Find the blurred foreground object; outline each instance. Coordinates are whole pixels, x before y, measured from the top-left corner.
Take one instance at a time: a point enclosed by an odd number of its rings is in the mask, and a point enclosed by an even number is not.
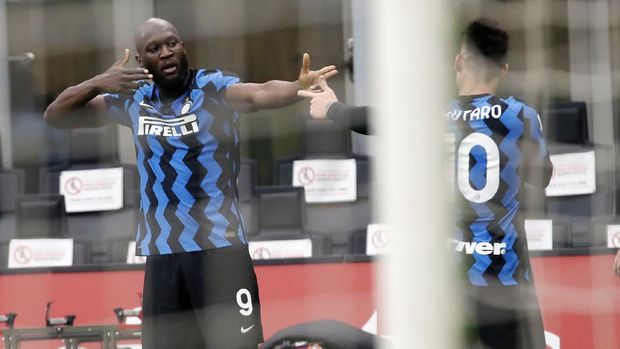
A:
[[[283,348],[281,344],[289,343],[287,348],[297,348],[291,345],[295,342],[305,342],[316,343],[324,349],[369,349],[383,347],[387,342],[385,339],[339,321],[333,320],[321,320],[317,321],[304,323],[292,326],[279,331],[264,343],[261,349],[270,349]],[[309,348],[316,348],[317,344],[311,344]]]

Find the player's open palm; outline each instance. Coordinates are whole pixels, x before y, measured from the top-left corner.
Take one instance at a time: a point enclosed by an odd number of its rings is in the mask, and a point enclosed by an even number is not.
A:
[[[101,74],[96,76],[92,80],[101,92],[112,93],[125,93],[137,89],[139,80],[152,79],[152,74],[151,76],[145,68],[127,68],[126,66],[130,58],[130,53],[129,49],[125,49],[124,56],[112,65],[108,70]]]
[[[323,76],[327,79],[337,74],[336,67],[333,65],[327,66],[315,71],[310,70],[310,57],[308,53],[303,54],[302,66],[299,77],[298,81],[302,89],[308,89],[313,86],[318,84],[319,77]]]

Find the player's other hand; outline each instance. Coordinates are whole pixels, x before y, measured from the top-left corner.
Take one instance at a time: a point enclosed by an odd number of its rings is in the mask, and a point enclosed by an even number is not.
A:
[[[311,87],[318,84],[319,77],[323,76],[327,79],[337,74],[336,66],[332,65],[324,67],[316,71],[310,70],[310,57],[308,53],[303,53],[302,66],[298,80],[299,84],[303,90],[309,89]]]
[[[616,275],[620,277],[620,249],[619,249],[614,260],[614,271]]]
[[[144,68],[127,68],[126,66],[130,57],[130,53],[129,49],[125,49],[123,57],[116,62],[105,72],[94,77],[91,81],[101,92],[110,93],[127,93],[138,88],[138,84],[137,82],[141,80],[152,79],[152,75]]]
[[[320,89],[315,92],[311,91],[302,90],[298,91],[298,95],[302,97],[310,99],[310,112],[311,116],[315,119],[326,119],[328,109],[331,104],[339,101],[333,90],[327,85],[325,74],[319,78],[318,82],[318,86]]]

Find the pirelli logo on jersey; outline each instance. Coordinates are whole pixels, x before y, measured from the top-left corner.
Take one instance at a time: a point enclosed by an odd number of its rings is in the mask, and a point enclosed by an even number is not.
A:
[[[191,114],[173,119],[164,119],[147,116],[139,116],[139,124],[138,135],[148,135],[168,137],[177,137],[197,133],[199,130],[196,114]]]
[[[464,252],[467,254],[471,255],[475,253],[479,255],[502,255],[506,254],[506,249],[507,247],[505,243],[476,242],[465,242],[454,239],[450,239],[450,245],[455,251],[460,252]]]

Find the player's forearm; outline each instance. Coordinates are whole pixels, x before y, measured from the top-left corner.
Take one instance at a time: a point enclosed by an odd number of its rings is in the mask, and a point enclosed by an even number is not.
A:
[[[549,156],[546,156],[543,163],[543,183],[545,188],[548,186],[552,177],[554,172],[554,168],[553,164],[550,160]]]
[[[80,84],[68,88],[61,93],[47,108],[44,114],[44,118],[51,126],[59,128],[75,127],[76,118],[79,118],[78,112],[83,111],[89,112],[87,106],[101,91],[91,79]]]
[[[327,108],[327,117],[350,129],[355,132],[363,134],[369,134],[368,125],[368,120],[369,108],[365,106],[359,107],[346,105],[338,102],[334,102]]]
[[[301,88],[297,81],[291,82],[287,81],[274,80],[262,83],[260,88],[254,95],[252,99],[252,109],[256,110],[267,109],[274,109],[284,107],[295,103],[302,99],[296,94]]]
[[[547,156],[543,159],[536,157],[525,155],[522,160],[523,168],[521,177],[524,182],[536,189],[543,190],[549,185],[553,172],[553,165]],[[526,153],[524,149],[523,154],[527,154]]]

